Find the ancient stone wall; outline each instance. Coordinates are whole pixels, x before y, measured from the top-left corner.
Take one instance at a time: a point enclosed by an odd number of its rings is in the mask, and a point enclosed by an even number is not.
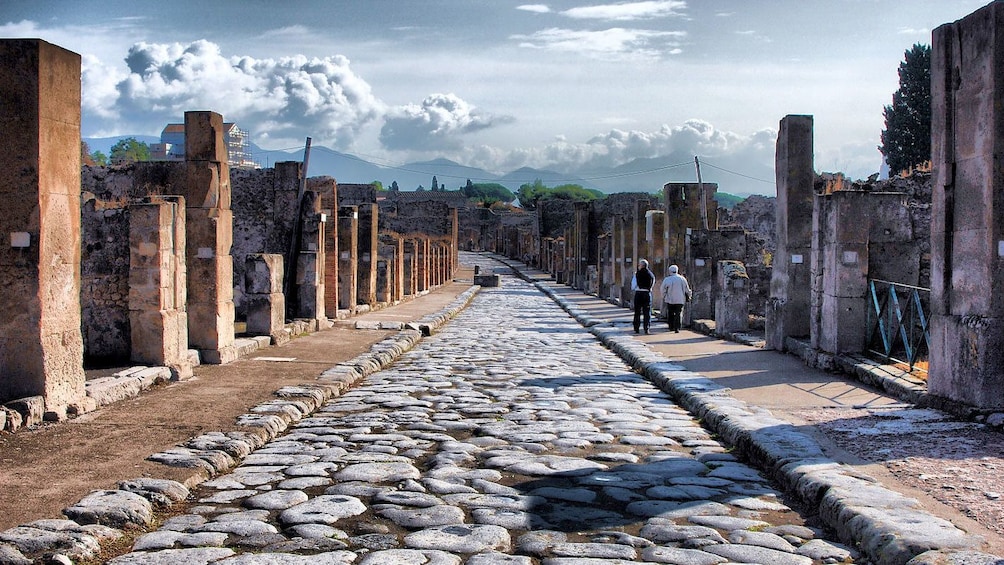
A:
[[[237,319],[244,320],[247,316],[245,264],[248,256],[259,254],[281,254],[284,258],[284,264],[288,267],[297,207],[297,198],[300,184],[301,166],[300,162],[282,162],[269,169],[256,169],[234,168],[231,172],[231,183],[233,194],[234,239],[231,251],[234,266],[233,281],[235,310]]]
[[[81,320],[86,366],[99,366],[127,360],[130,355],[130,327],[128,303],[129,286],[129,209],[124,203],[99,201],[92,197],[83,202],[81,213],[82,248],[81,255]]]

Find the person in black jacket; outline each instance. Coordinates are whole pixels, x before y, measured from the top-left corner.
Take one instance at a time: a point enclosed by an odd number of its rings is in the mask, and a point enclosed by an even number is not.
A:
[[[647,260],[641,259],[639,263],[639,267],[632,278],[631,287],[633,294],[634,317],[633,322],[634,333],[638,334],[643,320],[643,326],[645,334],[649,333],[651,317],[652,293],[656,280],[653,272],[649,269]]]

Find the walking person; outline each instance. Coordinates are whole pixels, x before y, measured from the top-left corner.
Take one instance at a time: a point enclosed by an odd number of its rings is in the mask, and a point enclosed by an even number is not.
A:
[[[639,333],[639,329],[643,325],[645,334],[648,334],[650,329],[652,298],[652,291],[656,281],[654,273],[649,269],[647,260],[641,258],[638,269],[631,280],[631,288],[633,292],[633,305],[634,309],[633,326],[635,335]]]
[[[679,274],[679,267],[672,264],[669,268],[669,275],[663,280],[661,287],[669,330],[679,333],[681,326],[681,316],[684,304],[692,299],[692,291],[686,278]]]

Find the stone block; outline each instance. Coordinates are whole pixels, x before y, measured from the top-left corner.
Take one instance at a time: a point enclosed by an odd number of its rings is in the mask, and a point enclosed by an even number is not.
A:
[[[209,208],[230,209],[232,201],[232,189],[229,180],[229,170],[226,164],[207,161],[185,161],[186,173],[184,190],[187,206],[193,208]]]
[[[485,288],[498,287],[501,285],[501,276],[497,274],[486,274],[484,275],[476,275],[474,278],[474,284]]]
[[[215,256],[229,256],[233,245],[233,211],[216,208],[187,208],[186,213],[186,252],[190,261],[193,257],[204,258]]]
[[[224,364],[228,364],[239,359],[239,352],[237,348],[232,345],[217,349],[199,349],[200,359],[205,363],[217,365]]]
[[[233,261],[230,255],[205,258],[190,258],[188,265],[188,307],[195,303],[219,303],[232,301],[233,295]]]
[[[46,398],[40,395],[13,400],[5,403],[6,407],[19,413],[21,417],[22,425],[27,426],[35,425],[43,421],[46,405]]]
[[[174,310],[135,310],[130,312],[131,344],[131,361],[151,365],[168,365],[179,363],[187,350],[187,328],[181,327],[182,315]]]
[[[204,111],[186,111],[185,116],[185,149],[186,161],[210,161],[220,163],[228,163],[228,150],[224,140],[224,124],[222,115],[216,112]]]
[[[269,294],[283,291],[284,263],[282,254],[253,254],[247,256],[245,264],[245,294]]]
[[[224,302],[206,302],[190,303],[188,312],[189,324],[189,343],[202,352],[212,349],[220,349],[232,346],[234,338],[234,309],[232,301]],[[204,353],[201,358],[205,359]]]
[[[280,292],[275,293],[247,295],[247,327],[246,332],[250,335],[261,335],[270,336],[281,330],[285,323],[285,296]]]

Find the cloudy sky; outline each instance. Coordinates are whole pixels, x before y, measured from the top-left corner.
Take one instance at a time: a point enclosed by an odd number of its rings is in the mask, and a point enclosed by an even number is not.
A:
[[[269,149],[301,148],[305,139],[389,166],[441,156],[500,173],[526,166],[566,171],[582,165],[606,166],[683,151],[709,161],[739,154],[751,165],[772,165],[777,122],[786,114],[814,114],[816,168],[862,178],[879,170],[882,109],[898,86],[896,68],[911,44],[931,42],[931,29],[958,19],[986,4],[988,0],[715,0],[570,1],[450,0],[139,1],[1,0],[0,37],[39,37],[83,55],[83,136],[158,135],[167,122],[180,121],[185,110],[210,109],[250,130],[257,145]]]

